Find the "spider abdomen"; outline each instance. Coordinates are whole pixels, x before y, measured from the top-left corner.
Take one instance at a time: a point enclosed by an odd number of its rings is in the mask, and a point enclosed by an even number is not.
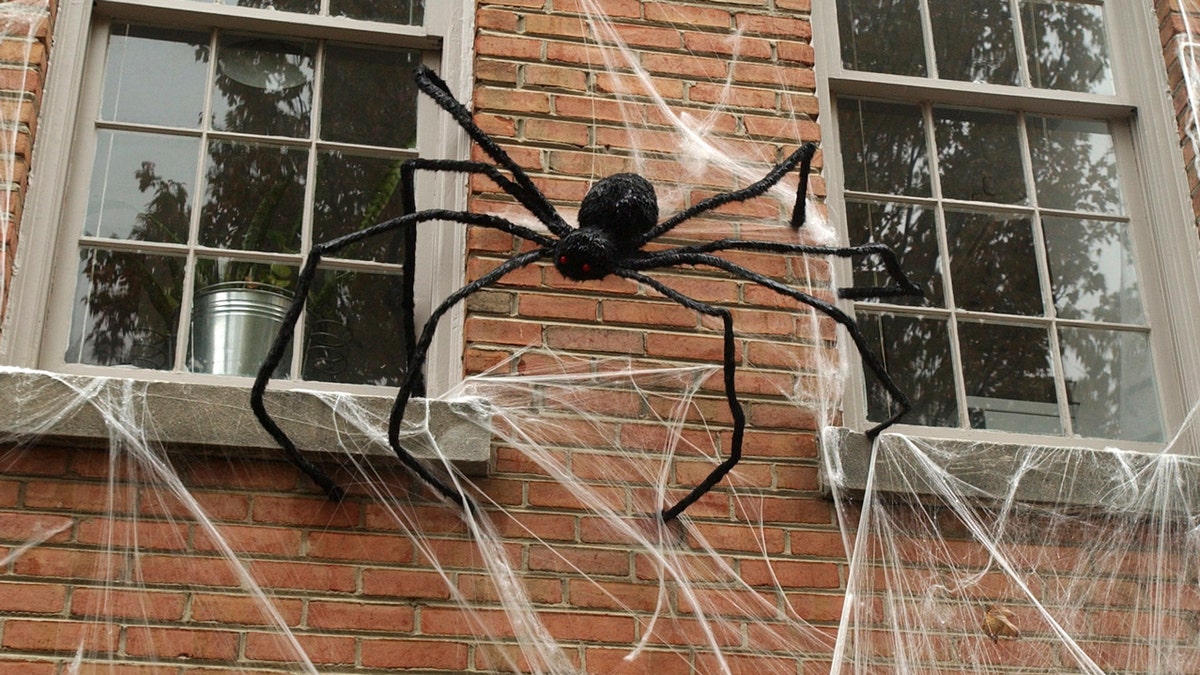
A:
[[[581,203],[578,219],[580,230],[594,228],[605,231],[616,246],[624,252],[630,252],[637,249],[642,236],[657,224],[659,214],[656,193],[651,183],[639,175],[631,173],[618,173],[598,181],[591,187]]]

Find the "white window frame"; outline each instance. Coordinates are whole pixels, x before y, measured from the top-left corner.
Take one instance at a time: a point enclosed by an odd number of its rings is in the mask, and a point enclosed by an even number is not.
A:
[[[458,99],[470,102],[472,90],[474,3],[470,0],[444,0],[429,3],[424,26],[404,26],[333,17],[302,15],[185,0],[65,0],[59,7],[50,67],[35,144],[34,167],[22,223],[9,308],[0,337],[0,364],[84,375],[101,375],[250,387],[251,379],[165,371],[156,371],[65,363],[65,341],[55,340],[52,333],[69,324],[69,302],[53,304],[54,285],[75,283],[65,261],[77,258],[78,224],[64,223],[64,193],[75,163],[90,164],[90,158],[79,157],[78,148],[91,146],[81,134],[95,134],[94,118],[102,82],[86,75],[103,67],[88,60],[102,56],[106,22],[124,20],[169,27],[271,32],[290,37],[327,39],[375,46],[422,49],[425,63],[438,71]],[[430,224],[419,230],[417,260],[436,261],[437,273],[417,274],[415,294],[418,327],[434,306],[464,282],[466,234],[463,226]],[[470,140],[452,119],[422,94],[418,98],[417,153],[423,157],[467,159]],[[447,390],[462,379],[463,309],[446,316],[430,349],[426,374],[427,393],[432,396]],[[418,172],[417,208],[466,209],[466,179],[452,174]],[[379,387],[293,380],[275,380],[277,388],[315,388],[365,393],[383,393]],[[59,288],[56,298],[71,297],[72,290]]]
[[[1129,177],[1138,215],[1144,215],[1154,234],[1136,242],[1143,299],[1149,319],[1165,436],[1169,440],[1200,395],[1200,251],[1194,216],[1190,205],[1180,141],[1152,4],[1148,1],[1106,0],[1103,4],[1109,31],[1109,47],[1117,94],[1109,96],[853,71],[842,67],[835,0],[813,2],[813,26],[818,96],[823,130],[829,214],[845,239],[845,193],[834,104],[835,97],[844,96],[989,109],[1000,94],[1005,97],[1007,107],[1033,113],[1112,120],[1127,130],[1133,148],[1118,149],[1120,161],[1132,160],[1136,167]],[[1055,446],[1092,447],[1161,452],[1166,444],[1048,436],[970,429],[905,425],[902,421],[889,430],[929,438]],[[867,429],[865,383],[860,356],[847,349],[855,374],[843,401],[845,426],[853,430]],[[852,271],[849,262],[837,261],[838,277],[848,279]],[[1194,455],[1199,449],[1175,447],[1175,451]],[[921,9],[927,15],[928,5],[922,0]]]

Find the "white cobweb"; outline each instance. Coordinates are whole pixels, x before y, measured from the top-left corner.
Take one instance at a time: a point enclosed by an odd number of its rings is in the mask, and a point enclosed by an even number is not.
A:
[[[455,484],[485,506],[483,515],[469,518],[438,502],[401,470],[347,448],[328,465],[352,496],[343,506],[324,505],[295,469],[273,457],[167,449],[154,442],[142,382],[44,375],[45,389],[24,392],[0,465],[0,672],[175,673],[379,672],[386,649],[412,653],[411,668],[432,671],[419,655],[433,649],[467,669],[486,672],[917,673],[1200,673],[1200,591],[1197,562],[1196,461],[1179,456],[1106,453],[1107,464],[1086,451],[1025,449],[1014,455],[1009,479],[983,487],[966,482],[960,470],[978,449],[966,444],[945,447],[891,434],[870,475],[887,477],[889,489],[848,495],[839,487],[840,466],[819,467],[812,439],[837,422],[846,362],[831,343],[795,345],[756,340],[758,361],[775,365],[744,379],[742,396],[752,409],[746,460],[715,490],[669,527],[653,516],[701,479],[727,450],[728,432],[718,366],[671,366],[632,359],[584,359],[543,350],[525,350],[444,395],[475,418],[485,411],[496,439],[496,471],[488,478],[469,478],[444,465]],[[705,132],[717,117],[688,116],[654,100],[678,132],[681,162],[690,176],[724,175],[751,182],[777,157],[740,157]],[[92,407],[105,419],[110,438],[95,448],[65,447],[41,434],[71,409]],[[382,447],[384,422],[341,395],[324,394],[337,430],[364,432]],[[1045,466],[1094,467],[1105,477],[1091,507],[1080,507],[1074,473],[1046,474]],[[598,13],[588,26],[593,40],[617,46],[597,68],[639,75]],[[828,265],[798,258],[788,267],[794,283],[829,293]],[[0,7],[0,23],[12,34],[45,5],[9,3]],[[742,225],[741,236],[794,236],[768,219],[767,225]],[[809,312],[802,335],[827,335],[828,320]],[[1033,481],[1042,497],[1036,504],[1015,499]],[[648,167],[662,153],[633,153],[634,168]],[[829,500],[818,493],[818,468],[831,477]],[[805,234],[814,242],[834,240],[824,224]],[[687,196],[662,194],[664,212],[671,213]],[[0,120],[5,140],[15,147],[14,120]],[[411,427],[405,438],[427,438],[426,429]],[[808,422],[817,432],[789,433]]]

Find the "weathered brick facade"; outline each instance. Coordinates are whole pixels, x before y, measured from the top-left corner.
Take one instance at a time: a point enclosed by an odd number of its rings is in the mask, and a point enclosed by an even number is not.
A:
[[[113,484],[106,451],[43,443],[0,455],[0,560],[13,555],[0,569],[0,675],[64,674],[77,651],[115,661],[79,671],[119,675],[295,672],[292,657],[205,530],[178,502],[129,485],[120,470]],[[477,607],[494,640],[477,641],[445,582],[384,507],[363,493],[331,506],[290,465],[274,459],[234,459],[188,457],[182,479],[266,591],[320,673],[451,672],[500,670],[500,653],[520,659],[473,540],[455,515],[434,505],[416,508],[417,522],[457,590]],[[771,596],[778,588],[799,615],[831,636],[826,647],[799,651],[800,637],[767,633],[771,618],[748,616],[728,622],[734,633],[717,635],[735,672],[827,673],[847,579],[846,553],[834,505],[818,491],[816,415],[780,396],[813,376],[803,368],[829,347],[832,325],[817,335],[776,295],[721,274],[688,269],[668,274],[676,289],[733,310],[739,334],[739,385],[751,424],[736,482],[762,493],[753,519],[721,488],[694,505],[696,527],[747,585]],[[578,203],[595,177],[631,168],[631,146],[650,150],[646,176],[659,185],[678,184],[680,173],[668,158],[679,139],[625,72],[605,73],[576,0],[482,0],[478,1],[474,105],[480,125],[503,145],[565,213]],[[599,0],[671,109],[712,115],[715,137],[770,165],[804,141],[820,140],[808,0]],[[495,470],[478,484],[514,517],[503,524],[506,549],[544,623],[582,672],[719,672],[700,625],[678,620],[632,663],[621,660],[644,631],[659,598],[660,580],[645,557],[610,537],[557,481],[512,449],[499,445]],[[526,268],[468,302],[464,354],[468,373],[493,368],[527,345],[570,355],[629,356],[638,364],[720,362],[721,327],[629,281],[571,284],[545,265]],[[17,127],[17,146],[0,145],[0,161],[13,160],[4,277],[10,274],[50,30],[44,19],[31,42],[10,37],[0,43],[0,117]],[[527,244],[493,231],[476,229],[469,234],[467,276],[476,278]],[[651,486],[607,487],[592,453],[561,448],[563,460],[617,503],[631,503]],[[1177,47],[1181,25],[1174,0],[1160,3],[1164,49],[1172,85],[1182,87]],[[727,445],[728,413],[718,377],[704,387],[696,406]],[[770,200],[727,208],[706,219],[717,234],[741,217],[782,216],[781,206]],[[771,255],[736,254],[747,266],[790,282],[806,280],[792,260]],[[484,180],[471,183],[472,210],[505,210],[509,200]],[[693,485],[711,468],[707,461],[683,458],[670,476],[676,486]],[[965,557],[981,552],[961,525],[946,522],[944,539]],[[1095,649],[1121,664],[1125,635],[1114,629]],[[678,185],[689,203],[731,184]],[[1180,137],[1199,214],[1200,188],[1188,138]],[[636,446],[639,410],[619,411],[631,421],[627,442]],[[514,371],[539,365],[531,355],[511,362]],[[1179,94],[1181,132],[1187,123],[1186,96]],[[1030,543],[1070,551],[1071,541]],[[825,184],[817,176],[809,191],[822,198]],[[673,596],[668,601],[686,617],[685,599]],[[603,582],[600,588],[581,580],[577,570]],[[631,91],[623,113],[615,92]],[[45,542],[15,554],[42,532]],[[136,558],[128,528],[136,520]],[[623,122],[632,110],[635,133]]]

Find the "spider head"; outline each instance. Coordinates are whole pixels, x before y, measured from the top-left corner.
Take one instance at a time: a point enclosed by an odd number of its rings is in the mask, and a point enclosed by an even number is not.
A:
[[[560,240],[553,253],[555,266],[564,277],[577,281],[601,279],[612,273],[620,254],[618,249],[604,231],[594,228],[579,228],[569,233]]]
[[[578,219],[580,230],[594,228],[605,231],[616,245],[625,252],[635,249],[641,236],[657,224],[658,216],[658,205],[654,188],[647,180],[634,173],[618,173],[603,179],[594,184],[581,202]]]

